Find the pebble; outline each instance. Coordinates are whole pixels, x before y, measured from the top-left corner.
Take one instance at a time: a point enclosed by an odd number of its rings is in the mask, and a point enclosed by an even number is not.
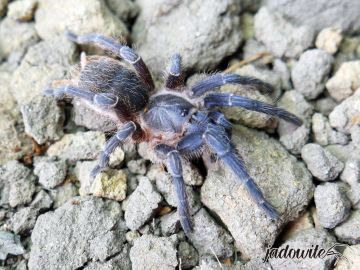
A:
[[[65,161],[61,160],[57,161],[44,161],[38,162],[35,166],[34,170],[34,174],[38,176],[39,178],[39,182],[43,187],[47,189],[51,189],[61,184],[65,179],[67,172],[67,166]]]
[[[336,265],[334,269],[337,270],[357,270],[357,269],[360,264],[360,256],[357,255],[360,253],[360,246],[358,243],[357,245],[347,246],[342,254],[345,259],[340,259]]]
[[[319,113],[315,113],[312,118],[312,129],[314,140],[317,144],[323,145],[334,144],[339,144],[344,145],[348,143],[348,137],[344,134],[333,129],[331,127],[327,118],[321,114]]]
[[[160,220],[160,224],[162,235],[167,236],[169,236],[175,233],[179,230],[180,226],[180,222],[179,217],[176,211],[175,211],[161,217]]]
[[[37,209],[42,212],[51,208],[53,201],[49,194],[45,191],[44,190],[40,190],[36,195],[34,199],[31,203],[31,207]]]
[[[181,269],[190,269],[198,264],[199,258],[199,257],[198,253],[194,247],[187,242],[183,241],[179,243],[178,247],[179,267]]]
[[[126,198],[127,184],[127,176],[123,170],[117,170],[107,169],[106,171],[102,172],[97,176],[92,184],[90,189],[90,193],[96,196],[104,198],[108,198],[113,200],[120,201],[124,200]]]
[[[329,116],[329,115],[332,111],[338,104],[335,100],[328,96],[324,96],[326,97],[319,98],[315,100],[315,105],[314,103],[315,109],[315,110],[319,112],[325,116]]]
[[[315,99],[324,91],[325,87],[325,82],[327,79],[332,66],[333,58],[330,54],[320,49],[312,49],[304,52],[300,57],[293,67],[291,73],[291,77],[296,91],[298,91],[303,94],[305,98],[310,99]]]
[[[36,220],[39,213],[38,209],[36,209],[32,207],[25,207],[16,212],[11,218],[10,220],[10,224],[11,230],[17,234],[25,234],[29,232],[35,225]]]
[[[334,229],[335,236],[340,240],[338,241],[343,242],[351,245],[358,244],[360,240],[360,210],[353,210],[350,214],[349,218],[344,222],[338,226]]]
[[[138,159],[136,160],[131,160],[128,162],[127,163],[127,167],[131,173],[135,174],[144,175],[146,174],[147,168],[146,164],[146,160],[142,159]]]
[[[76,177],[80,183],[79,193],[81,197],[82,196],[83,196],[91,194],[91,187],[94,181],[90,174],[93,168],[97,165],[97,161],[78,161],[74,169],[74,174],[75,172]]]
[[[140,9],[137,3],[132,1],[133,0],[105,0],[106,3],[110,9],[111,10],[115,13],[117,17],[121,19],[122,21],[127,22],[130,20],[134,19],[138,14],[140,10]]]
[[[8,254],[15,255],[20,255],[25,253],[25,250],[23,246],[20,241],[20,237],[9,232],[1,231],[0,232],[0,260],[4,260],[6,259]]]
[[[330,54],[335,54],[338,50],[341,42],[343,38],[341,28],[337,27],[328,27],[323,29],[322,29],[319,33],[316,38],[315,44],[317,48],[321,49],[329,53]]]
[[[360,125],[353,125],[351,129],[350,128],[351,135],[351,139],[353,144],[358,148],[360,148]]]
[[[37,5],[37,0],[22,0],[20,1],[15,1],[10,3],[8,7],[8,11],[7,16],[15,20],[22,21],[30,21],[33,19],[35,10]]]
[[[57,188],[50,190],[50,194],[54,202],[53,204],[53,208],[57,208],[61,206],[74,197],[78,195],[78,191],[77,187],[72,183],[71,182],[58,186]]]
[[[6,164],[9,161],[13,160],[18,159],[22,156],[23,152],[21,151],[17,152],[13,149],[20,149],[21,143],[19,133],[16,128],[16,121],[12,115],[8,112],[0,111],[1,115],[0,120],[0,165]],[[0,91],[2,90],[0,85]]]

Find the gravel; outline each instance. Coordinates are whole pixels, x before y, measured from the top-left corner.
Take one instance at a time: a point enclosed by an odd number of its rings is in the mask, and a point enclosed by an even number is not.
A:
[[[123,21],[126,22],[135,18],[138,14],[140,10],[140,9],[137,3],[132,1],[133,0],[105,0],[106,3],[110,9],[111,10],[115,13],[115,15]]]
[[[344,222],[335,228],[334,232],[339,241],[352,245],[360,243],[360,210],[356,210],[352,211],[348,219]]]
[[[304,146],[301,151],[301,157],[305,162],[308,168],[314,177],[321,181],[330,181],[336,179],[343,169],[344,168],[344,164],[328,151],[319,145],[313,143],[309,143]]]
[[[12,19],[19,21],[30,21],[33,19],[35,10],[37,5],[37,0],[21,0],[23,1],[19,1],[11,2],[8,7],[8,11],[7,16],[11,18]]]
[[[58,161],[41,161],[36,164],[34,170],[34,174],[38,176],[39,178],[39,183],[43,185],[43,187],[47,189],[51,189],[61,184],[65,179],[67,172],[67,166],[65,161],[60,160]]]
[[[78,190],[76,186],[73,183],[69,182],[57,187],[57,188],[50,190],[50,194],[54,202],[53,205],[54,208],[57,208],[61,206],[67,202],[69,200],[78,195]]]
[[[0,260],[5,260],[8,254],[15,255],[20,255],[26,252],[20,241],[20,237],[9,232],[1,231],[0,232]]]
[[[314,195],[317,214],[321,227],[332,229],[333,228],[345,220],[346,220],[350,212],[351,204],[350,200],[347,198],[345,189],[337,183],[325,183],[316,187]]]
[[[314,142],[321,145],[336,144],[346,145],[348,142],[348,138],[346,135],[331,128],[329,121],[326,117],[319,113],[315,113],[312,118],[312,129]]]
[[[181,266],[180,270],[181,269],[189,269],[197,265],[199,260],[199,256],[197,252],[194,247],[187,242],[185,241],[183,241],[179,243],[178,248],[178,253],[179,263]]]
[[[325,51],[330,54],[335,54],[338,50],[341,42],[343,38],[341,28],[337,27],[328,27],[323,29],[322,29],[317,36],[315,43],[316,47]]]
[[[342,254],[346,259],[339,260],[335,268],[333,269],[338,270],[356,270],[357,266],[360,265],[360,258],[358,255],[360,251],[360,245],[354,245],[346,247]]]
[[[10,113],[0,111],[1,115],[0,120],[0,166],[12,160],[20,158],[22,155],[22,151],[17,152],[13,149],[19,149],[21,145],[18,132],[16,129],[16,120],[12,117]],[[2,90],[0,85],[0,91]]]
[[[180,222],[179,217],[176,211],[175,211],[161,217],[160,220],[160,224],[162,235],[167,236],[169,236],[175,233],[179,230],[180,226]]]
[[[296,91],[298,91],[304,95],[308,99],[314,99],[322,93],[325,88],[325,82],[331,69],[333,58],[330,54],[320,49],[312,49],[308,50],[301,55],[298,62],[296,62],[292,69],[291,73],[291,77]]]
[[[348,160],[345,165],[345,167],[341,175],[340,174],[340,179],[349,185],[350,187],[347,194],[352,203],[353,208],[358,209],[360,209],[360,160]]]
[[[122,213],[120,205],[116,202],[112,201],[105,201],[101,199],[88,197],[82,198],[75,198],[53,212],[48,212],[40,216],[37,221],[31,237],[33,243],[28,266],[30,270],[35,269],[46,269],[44,268],[57,269],[61,265],[61,269],[71,269],[83,267],[89,262],[104,261],[121,251],[125,238],[125,232],[119,227],[119,223],[122,219]]]
[[[32,230],[35,225],[36,220],[39,213],[38,209],[36,209],[32,207],[25,207],[16,212],[11,218],[10,221],[10,226],[11,230],[17,234],[23,234],[27,233],[31,230]]]
[[[90,188],[90,192],[89,193],[99,197],[107,198],[118,201],[122,201],[126,198],[127,186],[127,176],[123,170],[116,170],[108,169],[105,171],[100,173],[94,180]]]

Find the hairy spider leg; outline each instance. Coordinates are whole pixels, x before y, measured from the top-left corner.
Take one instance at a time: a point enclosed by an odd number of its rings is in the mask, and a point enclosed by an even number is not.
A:
[[[244,184],[249,193],[259,207],[273,220],[277,220],[279,216],[277,212],[271,204],[266,201],[261,191],[257,185],[247,172],[245,165],[239,154],[232,144],[230,139],[225,131],[222,127],[217,126],[213,124],[209,124],[204,134],[204,140],[206,144],[210,149],[214,153],[231,169],[241,183]]]
[[[78,44],[92,44],[97,46],[105,50],[107,50],[115,54],[123,59],[133,66],[136,71],[149,88],[149,91],[152,91],[154,88],[154,83],[150,72],[148,68],[143,60],[134,50],[127,46],[120,44],[113,39],[104,36],[99,34],[87,34],[78,36],[74,33],[68,32],[67,34],[67,38],[72,41]]]
[[[251,99],[245,97],[239,96],[229,93],[212,93],[204,98],[204,107],[209,108],[215,106],[241,107],[248,110],[260,112],[266,114],[280,118],[292,123],[298,126],[302,126],[302,120],[293,114],[285,110],[272,105]]]
[[[111,93],[96,93],[86,90],[70,85],[66,85],[55,89],[48,89],[44,91],[44,95],[50,96],[54,96],[57,98],[63,98],[64,96],[77,97],[91,102],[94,104],[107,109],[115,107],[118,104],[119,98],[115,95]]]
[[[155,151],[159,157],[161,159],[165,161],[168,171],[172,177],[175,189],[177,195],[178,205],[177,209],[181,225],[186,235],[189,235],[192,229],[192,226],[190,220],[190,215],[189,208],[185,186],[183,177],[183,173],[181,159],[179,152],[173,147],[164,144],[160,144],[155,147]]]
[[[266,93],[272,93],[274,90],[273,86],[256,78],[234,74],[219,73],[210,76],[201,81],[197,82],[194,86],[191,87],[191,95],[196,97],[200,96],[209,91],[213,90],[218,87],[228,84],[237,84],[241,85],[250,89],[252,88],[257,89],[261,92]]]
[[[170,59],[170,65],[168,69],[168,74],[165,83],[166,88],[171,89],[175,89],[181,86],[183,86],[183,77],[181,65],[181,56],[178,54],[174,54]]]
[[[107,142],[105,146],[103,151],[102,151],[98,160],[98,163],[91,172],[91,176],[94,177],[102,170],[107,166],[109,162],[109,158],[112,152],[114,152],[117,147],[121,144],[135,132],[136,128],[135,122],[129,121],[122,126]]]

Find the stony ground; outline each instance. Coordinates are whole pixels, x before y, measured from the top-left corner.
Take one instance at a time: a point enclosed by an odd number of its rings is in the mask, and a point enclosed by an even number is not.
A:
[[[263,2],[243,0],[204,1],[88,0],[20,0],[16,1],[0,0],[0,269],[198,269],[360,269],[360,38],[359,1],[353,0],[276,0]],[[287,123],[253,112],[231,108],[223,111],[233,123],[233,141],[244,159],[250,174],[258,184],[266,197],[281,213],[280,221],[272,222],[254,204],[244,188],[235,184],[235,177],[218,162],[206,170],[201,166],[184,163],[185,178],[194,226],[193,232],[188,239],[181,230],[176,209],[176,199],[171,180],[161,166],[151,164],[147,145],[126,145],[111,156],[110,168],[93,181],[88,175],[114,124],[85,107],[77,100],[57,103],[51,98],[42,97],[41,93],[56,79],[68,78],[78,62],[81,49],[91,53],[102,53],[92,48],[79,48],[65,39],[63,34],[67,29],[80,33],[98,32],[132,43],[149,65],[158,84],[170,54],[180,52],[188,72],[187,84],[191,86],[199,77],[194,74],[223,70],[230,66],[232,72],[256,77],[275,85],[276,91],[271,95],[264,95],[257,91],[246,92],[239,86],[223,86],[220,91],[236,93],[266,102],[274,102],[302,118],[305,124],[296,129]],[[335,243],[347,244],[344,254],[349,260],[342,260],[335,265],[335,256],[320,259],[271,259],[264,264],[265,249],[270,246],[304,248],[317,244],[326,249]]]

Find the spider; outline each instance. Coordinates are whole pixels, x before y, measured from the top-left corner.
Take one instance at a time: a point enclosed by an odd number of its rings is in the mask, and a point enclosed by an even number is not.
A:
[[[45,91],[45,95],[52,95],[59,99],[66,97],[76,97],[82,100],[89,106],[111,118],[119,128],[107,142],[99,157],[98,163],[90,174],[94,177],[108,166],[110,154],[126,140],[132,140],[133,143],[148,142],[160,163],[164,164],[172,177],[177,196],[178,204],[177,208],[181,225],[187,235],[191,232],[192,227],[183,177],[182,165],[183,159],[191,159],[193,156],[208,152],[224,162],[237,177],[239,183],[244,185],[256,204],[263,210],[270,219],[275,220],[279,219],[279,214],[271,204],[267,202],[259,188],[248,173],[241,157],[231,142],[231,124],[217,108],[224,106],[235,106],[281,118],[298,126],[302,124],[301,120],[296,116],[280,108],[265,103],[229,93],[214,92],[218,87],[228,84],[237,84],[250,89],[257,89],[264,92],[273,92],[273,86],[255,78],[233,74],[219,73],[211,75],[189,87],[184,87],[180,54],[174,54],[171,58],[163,88],[156,91],[152,77],[146,65],[140,56],[131,48],[102,35],[93,33],[79,36],[73,33],[67,33],[68,39],[78,44],[87,45],[94,45],[112,53],[128,63],[123,62],[108,56],[99,56],[81,57],[81,69],[77,78],[70,83],[57,88],[50,88]]]

